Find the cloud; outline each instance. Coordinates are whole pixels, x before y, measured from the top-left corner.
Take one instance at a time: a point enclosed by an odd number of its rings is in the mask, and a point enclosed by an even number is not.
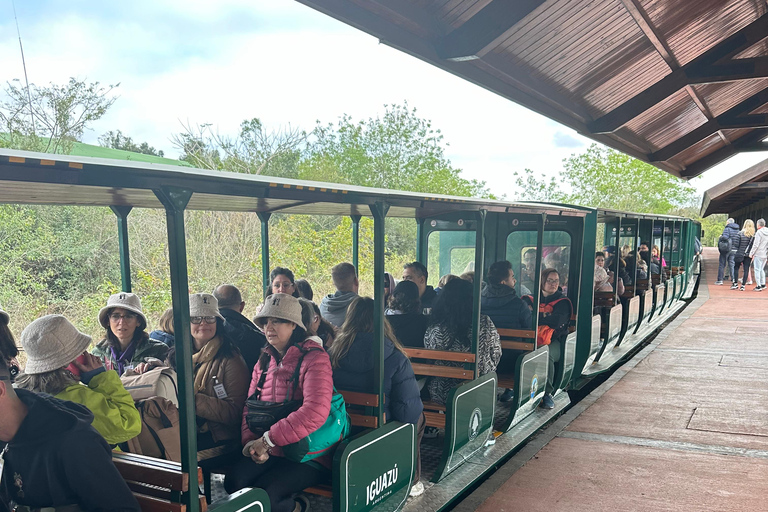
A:
[[[579,148],[584,147],[584,143],[572,136],[568,134],[561,131],[558,131],[554,133],[552,140],[555,146],[561,148]]]

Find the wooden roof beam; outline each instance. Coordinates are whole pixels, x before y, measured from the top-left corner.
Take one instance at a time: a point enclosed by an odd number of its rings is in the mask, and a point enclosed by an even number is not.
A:
[[[545,0],[493,0],[463,24],[436,43],[435,48],[439,57],[446,60],[459,61],[474,60],[482,57],[507,38],[514,29],[515,25],[538,7],[543,4]]]
[[[729,158],[742,151],[742,148],[747,148],[753,146],[761,141],[768,136],[768,129],[763,128],[755,130],[732,142],[733,143],[715,151],[704,157],[680,172],[681,178],[688,179],[695,177],[701,174],[709,168]]]
[[[707,122],[661,149],[649,155],[650,161],[655,162],[666,161],[704,139],[724,129],[753,128],[763,128],[768,127],[768,114],[742,115],[746,112],[752,111],[768,102],[768,87],[758,93],[748,98],[714,119]]]
[[[658,82],[641,92],[618,107],[588,125],[590,132],[594,134],[613,132],[636,117],[688,85],[768,77],[768,57],[759,57],[743,59],[730,59],[735,55],[765,38],[768,33],[768,15],[764,15],[757,20],[729,37],[686,65],[673,71]]]

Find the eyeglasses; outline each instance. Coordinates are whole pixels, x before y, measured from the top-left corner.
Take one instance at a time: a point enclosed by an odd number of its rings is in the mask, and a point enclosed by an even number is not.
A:
[[[204,322],[207,324],[212,324],[216,323],[216,317],[214,316],[207,316],[203,317],[199,316],[194,316],[196,317],[190,317],[190,322],[193,324],[200,324]]]
[[[266,318],[264,324],[266,325],[270,323],[275,324],[285,324],[292,323],[288,320],[287,320],[279,318],[269,317],[270,318]]]
[[[547,279],[546,282],[548,284],[559,284],[559,279]]]
[[[124,320],[126,321],[131,320],[137,318],[137,315],[132,313],[118,314],[120,313],[114,313],[109,316],[109,317],[111,321],[115,322],[119,322],[120,320]]]

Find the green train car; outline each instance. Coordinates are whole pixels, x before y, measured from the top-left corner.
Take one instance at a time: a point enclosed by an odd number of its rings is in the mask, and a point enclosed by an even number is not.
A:
[[[186,210],[217,210],[255,212],[262,229],[262,266],[267,283],[269,270],[269,218],[272,213],[348,216],[352,217],[353,264],[358,265],[359,220],[365,215],[374,219],[374,281],[377,394],[345,394],[360,433],[342,442],[335,453],[332,483],[306,491],[324,496],[321,506],[337,511],[441,510],[570,405],[569,391],[580,389],[597,375],[614,369],[694,295],[698,277],[698,261],[694,240],[702,234],[699,223],[686,218],[632,213],[557,204],[525,203],[443,196],[216,172],[151,163],[49,155],[0,149],[0,202],[17,204],[110,206],[117,215],[123,291],[131,291],[128,225],[132,208],[154,208],[166,211],[171,282],[177,350],[182,447],[182,464],[170,470],[186,477],[197,474],[196,426],[192,382],[192,343],[190,333],[184,214]],[[383,353],[385,223],[390,218],[413,218],[417,229],[417,259],[428,267],[431,285],[442,275],[474,271],[473,322],[472,349],[468,354],[409,348],[416,376],[450,376],[463,382],[452,390],[444,406],[425,403],[428,425],[444,429],[444,436],[422,456],[431,483],[422,497],[408,499],[417,448],[415,426],[386,420],[383,413]],[[518,277],[518,295],[531,295],[534,311],[538,311],[541,269],[556,268],[563,291],[573,305],[570,334],[553,355],[554,373],[550,376],[550,347],[537,342],[538,314],[529,330],[499,330],[504,355],[497,371],[479,377],[476,364],[482,279],[490,263],[507,259]],[[595,291],[595,253],[605,247],[635,255],[630,268],[623,268],[619,258],[613,258],[610,292]],[[262,490],[252,488],[209,505],[217,511],[269,511],[269,500]],[[205,506],[194,485],[172,496],[190,512]],[[539,408],[549,379],[553,383],[554,409]],[[496,399],[503,388],[512,389],[514,399],[503,404]],[[459,362],[461,367],[440,365],[445,361]]]

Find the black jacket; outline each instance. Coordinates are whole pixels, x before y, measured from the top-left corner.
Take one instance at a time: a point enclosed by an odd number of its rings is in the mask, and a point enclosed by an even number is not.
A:
[[[569,299],[563,295],[559,288],[558,291],[548,297],[540,296],[540,304],[549,304],[563,298],[566,300],[561,300],[554,305],[552,313],[548,314],[540,313],[539,318],[539,325],[545,325],[553,328],[555,331],[553,339],[562,339],[568,335],[568,329],[572,313],[572,305]]]
[[[384,348],[384,407],[387,420],[393,420],[416,424],[421,416],[423,409],[420,393],[412,367],[407,357],[396,349],[390,340],[386,340]],[[348,352],[339,362],[339,367],[333,369],[333,384],[339,389],[369,393],[376,393],[374,381],[374,338],[372,333],[358,333]]]
[[[253,368],[258,360],[260,353],[266,342],[266,337],[251,321],[238,312],[230,309],[223,308],[219,311],[225,319],[223,326],[225,335],[237,346],[247,365],[249,372],[252,372]]]
[[[438,295],[432,286],[427,286],[424,293],[420,298],[421,305],[423,314],[428,315],[430,314]]]
[[[85,406],[24,390],[16,390],[18,397],[28,408],[28,413],[14,439],[8,443],[2,480],[0,484],[0,495],[5,500],[33,508],[78,505],[85,511],[140,511],[139,506],[125,482],[112,462],[110,446],[90,424],[94,416]]]
[[[417,313],[411,313],[409,314],[403,314],[387,315],[386,317],[393,329],[396,337],[401,344],[407,347],[418,348],[424,348],[424,335],[426,331],[428,322],[428,316]]]
[[[730,223],[725,227],[723,232],[721,236],[727,236],[731,243],[731,251],[736,251],[739,244],[739,240],[740,232],[738,224],[734,223]]]
[[[530,310],[517,295],[515,289],[509,287],[504,285],[489,284],[481,291],[481,313],[490,317],[496,328],[519,329],[531,329],[532,317]]]
[[[732,247],[736,250],[736,256],[743,258],[747,253],[750,243],[754,237],[748,237],[740,232],[738,238],[738,243]]]

